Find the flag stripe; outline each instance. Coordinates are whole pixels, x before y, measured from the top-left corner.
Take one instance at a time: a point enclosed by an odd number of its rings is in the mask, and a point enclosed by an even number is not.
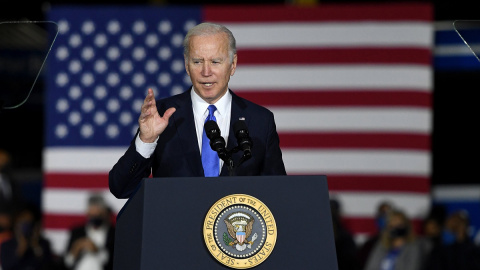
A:
[[[237,68],[234,75],[231,79],[231,88],[244,90],[259,89],[276,89],[280,90],[301,89],[320,89],[324,88],[331,89],[386,89],[390,88],[397,89],[423,89],[427,92],[432,90],[432,86],[431,78],[432,74],[431,68],[421,65],[367,65],[291,65],[287,66],[273,65],[242,65]]]
[[[361,132],[395,132],[422,133],[426,134],[430,133],[432,128],[431,124],[432,114],[431,110],[419,108],[359,108],[351,107],[347,108],[301,107],[272,107],[271,110],[274,113],[277,127],[279,133],[288,132],[294,132],[299,133],[306,132],[319,131],[350,132],[354,131]]]
[[[430,65],[432,61],[430,50],[416,47],[406,48],[364,48],[357,47],[353,48],[307,48],[301,49],[295,48],[251,49],[238,49],[238,65],[263,65],[280,64],[285,65],[308,64],[355,64],[353,63],[363,64],[367,63],[374,64],[407,64]]]
[[[378,226],[377,228],[376,222],[374,218],[363,217],[346,217],[341,219],[346,228],[354,234],[358,234],[365,233],[372,235],[373,233],[378,231]],[[421,234],[423,232],[422,230],[423,218],[414,218],[410,221],[412,221],[412,225],[414,230],[417,234]]]
[[[342,23],[299,23],[293,24],[289,23],[277,22],[258,24],[228,24],[226,25],[236,37],[238,49],[258,48],[297,48],[301,49],[308,48],[319,48],[344,47],[348,48],[359,47],[371,47],[375,48],[390,47],[416,47],[428,49],[430,42],[426,37],[432,38],[431,24],[427,23],[407,22],[384,23],[370,22]]]
[[[68,229],[83,223],[86,221],[84,215],[55,214],[46,214],[44,218],[43,224],[51,230],[56,230],[58,234],[60,230],[63,231],[68,232]],[[371,217],[346,217],[341,219],[350,231],[355,234],[360,233],[367,233],[371,234],[377,230],[375,219]],[[413,219],[414,226],[417,230],[417,232],[421,232],[419,230],[422,219],[418,218]]]
[[[340,171],[345,173],[378,174],[390,174],[426,176],[430,173],[430,156],[429,151],[414,150],[366,149],[321,149],[313,148],[309,149],[287,148],[282,151],[285,164],[289,173],[328,174]],[[98,148],[97,151],[102,153],[102,158],[92,158],[91,152],[86,149],[76,149],[62,148],[55,151],[48,151],[45,157],[45,164],[49,174],[54,173],[93,173],[95,177],[98,173],[103,171],[107,174],[119,157],[118,150],[114,150]]]
[[[327,177],[329,190],[334,192],[345,191],[354,191],[365,192],[369,191],[384,192],[401,192],[424,193],[428,193],[430,190],[430,181],[429,177],[402,176],[396,175],[343,175],[329,174]]]
[[[394,191],[403,192],[428,193],[430,189],[429,177],[390,175],[342,175],[331,174],[327,175],[329,191],[379,191],[392,192]],[[73,189],[98,191],[104,189],[108,189],[108,174],[102,174],[95,175],[83,174],[61,173],[51,173],[46,176],[44,184],[45,188],[54,189]]]
[[[204,10],[204,18],[208,21],[228,22],[257,24],[262,22],[281,21],[295,23],[301,21],[332,21],[334,22],[339,21],[356,22],[364,20],[393,21],[431,21],[433,17],[433,11],[431,5],[418,3],[398,4],[357,4],[339,5],[323,4],[318,7],[300,7],[280,5],[275,6],[269,5],[262,5],[246,6],[242,5],[224,6],[206,6]]]
[[[287,89],[280,91],[273,89],[263,89],[243,90],[238,90],[240,96],[257,103],[261,103],[265,106],[270,107],[296,106],[300,107],[317,106],[327,107],[338,106],[352,107],[357,106],[371,107],[375,106],[384,107],[413,107],[432,108],[432,95],[422,89],[416,90],[383,89],[369,90],[345,90],[311,89],[307,90]]]
[[[345,216],[357,216],[374,217],[377,205],[383,201],[389,201],[396,206],[401,207],[410,217],[419,217],[426,214],[429,197],[421,193],[392,191],[390,192],[375,192],[370,191],[366,192],[358,191],[330,191],[330,199],[340,199],[342,206],[342,211]],[[49,199],[45,201],[44,208],[48,214],[62,215],[66,214],[76,216],[85,215],[86,207],[86,203],[83,203],[83,199],[86,199],[90,193],[88,190],[68,189],[48,189]],[[104,190],[104,194],[112,206],[112,210],[118,212],[123,206],[126,200],[119,200],[108,196],[108,191]],[[68,196],[69,200],[65,200]]]
[[[292,150],[288,149],[283,152],[283,157],[286,167],[287,173],[294,174],[304,173],[309,174],[334,174],[340,172],[347,174],[377,174],[375,175],[389,174],[426,177],[430,175],[431,171],[430,167],[431,159],[429,151],[416,151],[398,150],[394,151],[388,150],[356,150],[311,150]]]
[[[430,136],[423,134],[382,133],[321,133],[315,132],[317,133],[280,133],[281,149],[298,148],[305,148],[309,149],[313,148],[334,149],[405,149],[429,151],[431,148]]]

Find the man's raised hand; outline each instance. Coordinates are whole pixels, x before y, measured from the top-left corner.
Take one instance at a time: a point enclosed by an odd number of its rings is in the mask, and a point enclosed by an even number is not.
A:
[[[141,141],[146,143],[150,143],[154,142],[157,138],[165,129],[167,127],[170,116],[174,113],[176,109],[172,107],[166,110],[163,117],[160,116],[157,109],[154,94],[152,89],[148,89],[147,95],[141,108],[141,113],[138,121],[140,130],[140,134],[139,134]]]

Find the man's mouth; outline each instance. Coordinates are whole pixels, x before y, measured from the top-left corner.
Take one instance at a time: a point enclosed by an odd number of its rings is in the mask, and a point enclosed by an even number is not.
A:
[[[201,83],[204,85],[208,87],[212,86],[214,84],[212,83]]]

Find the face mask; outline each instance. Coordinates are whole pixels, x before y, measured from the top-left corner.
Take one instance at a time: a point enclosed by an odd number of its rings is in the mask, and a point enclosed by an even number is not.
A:
[[[104,222],[102,217],[92,217],[89,219],[89,223],[93,226],[96,227],[100,227],[103,223]]]
[[[25,238],[31,238],[31,237],[33,234],[33,227],[34,229],[33,223],[29,222],[24,222],[20,224],[20,230],[22,234],[23,234]]]
[[[376,222],[376,224],[379,230],[381,231],[385,228],[386,224],[386,216],[382,216],[384,215],[377,217]]]
[[[442,241],[445,245],[449,245],[454,243],[455,241],[455,236],[450,230],[444,229],[442,232]]]
[[[401,227],[396,227],[391,229],[390,232],[390,237],[393,238],[399,237],[403,237],[407,236],[408,232],[407,228],[403,226]]]

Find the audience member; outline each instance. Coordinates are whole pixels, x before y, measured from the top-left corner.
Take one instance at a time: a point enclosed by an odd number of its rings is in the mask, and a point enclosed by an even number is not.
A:
[[[2,270],[50,270],[55,268],[53,257],[49,240],[42,236],[41,231],[41,214],[39,208],[33,204],[26,204],[18,209],[14,216],[13,223],[13,237],[1,244],[0,253],[0,259]]]
[[[393,204],[388,201],[382,201],[377,206],[375,218],[376,232],[372,235],[362,244],[358,250],[357,257],[358,257],[359,269],[364,269],[366,263],[370,254],[372,249],[379,239],[382,231],[385,227],[387,222],[387,217],[393,209]]]
[[[345,227],[342,221],[341,206],[339,201],[335,199],[331,199],[330,202],[332,219],[335,243],[337,258],[338,270],[352,270],[359,269],[356,255],[357,249],[353,236],[349,230]]]
[[[388,215],[386,227],[383,230],[379,239],[376,243],[371,252],[366,264],[365,270],[420,270],[423,265],[424,252],[421,245],[416,239],[414,231],[412,227],[411,221],[407,215],[402,211],[398,210],[394,210]]]
[[[426,254],[425,264],[428,265],[428,261],[432,259],[431,254],[440,247],[441,243],[441,239],[443,227],[446,215],[446,208],[442,205],[433,205],[427,217],[423,220],[422,229],[422,236],[418,238],[422,244]]]
[[[469,223],[468,212],[461,210],[448,215],[443,228],[441,239],[441,245],[431,251],[425,270],[476,270],[480,269],[480,247],[474,244],[468,233]]]
[[[6,241],[10,239],[13,235],[12,230],[12,218],[10,209],[4,205],[0,205],[0,255],[1,253],[1,244]],[[1,266],[0,266],[0,270],[2,269]],[[0,265],[1,265],[1,259],[0,261]]]
[[[22,202],[21,190],[17,183],[14,179],[10,172],[11,158],[10,154],[6,150],[0,149],[0,206],[5,206],[11,209],[16,205]]]
[[[69,269],[74,270],[105,270],[113,269],[113,255],[114,243],[115,227],[111,222],[111,213],[109,208],[102,196],[98,195],[93,195],[88,199],[87,212],[87,223],[74,228],[70,231],[70,237],[67,248],[67,253],[64,259],[65,266]]]

